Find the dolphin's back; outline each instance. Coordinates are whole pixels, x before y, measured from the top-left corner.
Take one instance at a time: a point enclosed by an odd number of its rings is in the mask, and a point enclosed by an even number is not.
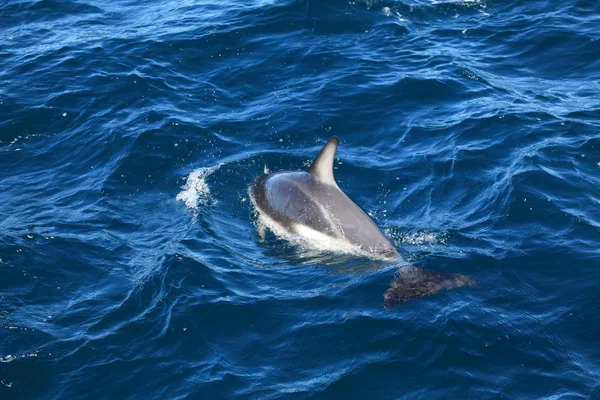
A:
[[[333,238],[345,240],[363,249],[395,255],[397,251],[368,216],[335,185],[327,184],[308,172],[283,172],[260,176],[252,184],[251,191],[255,201],[260,210],[287,229],[292,231],[299,232],[299,227],[307,227]]]

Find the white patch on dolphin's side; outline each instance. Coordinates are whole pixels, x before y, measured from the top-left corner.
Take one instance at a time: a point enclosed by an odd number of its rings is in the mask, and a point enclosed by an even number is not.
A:
[[[292,227],[298,235],[303,239],[310,242],[311,247],[323,251],[335,251],[352,254],[358,254],[364,251],[359,246],[353,245],[347,241],[339,239],[333,238],[309,227],[301,224],[296,224]]]
[[[197,210],[201,206],[206,205],[210,195],[210,190],[205,179],[220,168],[221,164],[217,165],[218,166],[201,168],[192,171],[186,178],[186,184],[180,188],[184,189],[176,195],[176,200],[184,202],[187,208],[191,210]]]

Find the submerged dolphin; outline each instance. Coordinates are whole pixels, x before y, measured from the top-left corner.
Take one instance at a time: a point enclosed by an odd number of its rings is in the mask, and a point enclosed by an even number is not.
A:
[[[282,230],[288,235],[304,238],[314,245],[327,241],[330,245],[341,246],[355,250],[362,254],[389,259],[402,260],[396,248],[383,234],[366,213],[341,191],[333,176],[333,163],[339,141],[335,136],[330,138],[307,171],[287,171],[261,175],[252,182],[249,189],[251,199],[260,216],[270,221],[270,226]],[[412,266],[401,267],[398,277],[393,279],[390,287],[384,295],[384,306],[389,309],[410,299],[434,294],[444,289],[448,290],[464,286],[475,286],[475,281],[461,274],[443,273],[422,270]]]

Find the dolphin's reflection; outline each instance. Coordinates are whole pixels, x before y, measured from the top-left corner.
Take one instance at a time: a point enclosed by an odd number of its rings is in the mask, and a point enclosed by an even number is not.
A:
[[[390,286],[384,294],[384,307],[389,310],[396,306],[414,298],[420,298],[433,295],[443,290],[450,290],[462,287],[476,287],[477,283],[472,279],[464,275],[458,273],[440,272],[424,270],[413,266],[404,266],[399,269],[398,276],[392,279]]]

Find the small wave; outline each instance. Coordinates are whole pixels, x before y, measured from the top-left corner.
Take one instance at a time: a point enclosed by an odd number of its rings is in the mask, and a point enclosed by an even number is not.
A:
[[[201,206],[206,206],[210,197],[210,190],[206,181],[207,178],[213,173],[220,168],[221,164],[211,167],[199,168],[190,173],[185,179],[186,180],[186,184],[180,188],[184,189],[176,195],[176,200],[184,202],[186,206],[189,210],[195,211]]]
[[[0,356],[0,362],[2,363],[6,363],[11,362],[18,359],[33,357],[37,357],[39,355],[36,353],[28,353],[24,354],[12,355],[11,354],[4,356]]]

